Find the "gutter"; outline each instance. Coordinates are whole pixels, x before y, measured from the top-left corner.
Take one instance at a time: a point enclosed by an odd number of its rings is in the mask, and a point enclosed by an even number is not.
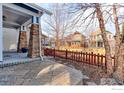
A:
[[[40,12],[44,12],[49,15],[53,15],[51,14],[53,13],[48,10],[43,8],[36,4],[32,3],[27,3],[24,5],[27,5],[33,7],[35,9],[39,10]]]

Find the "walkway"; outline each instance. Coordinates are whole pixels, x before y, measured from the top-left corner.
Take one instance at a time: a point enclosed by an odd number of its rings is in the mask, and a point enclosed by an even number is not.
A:
[[[81,72],[80,71],[70,67],[68,67],[59,63],[52,62],[46,61],[44,62],[36,61],[34,62],[22,64],[17,65],[8,67],[0,68],[0,85],[75,85],[82,84],[82,80],[83,76]]]

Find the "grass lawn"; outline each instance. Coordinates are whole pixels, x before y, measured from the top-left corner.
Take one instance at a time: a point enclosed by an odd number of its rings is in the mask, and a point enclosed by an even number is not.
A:
[[[91,53],[92,52],[95,54],[99,54],[97,53],[105,55],[105,49],[103,48],[76,48],[78,49],[74,48],[76,49],[72,48],[67,48],[61,47],[60,50],[65,50],[66,49],[70,51],[77,51],[81,52],[79,51]]]

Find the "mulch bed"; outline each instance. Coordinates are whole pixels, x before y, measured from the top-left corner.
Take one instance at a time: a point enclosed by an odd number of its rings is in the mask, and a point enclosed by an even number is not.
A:
[[[61,58],[54,58],[56,59],[52,58],[49,60],[54,61],[55,61],[55,62],[63,64],[69,66],[71,65],[76,68],[76,69],[81,71],[84,75],[86,75],[91,79],[85,80],[83,80],[85,84],[86,81],[94,82],[98,85],[100,85],[100,79],[103,78],[109,77],[106,72],[106,71],[102,69],[92,65],[80,63],[81,62],[75,62],[70,60],[66,60]]]

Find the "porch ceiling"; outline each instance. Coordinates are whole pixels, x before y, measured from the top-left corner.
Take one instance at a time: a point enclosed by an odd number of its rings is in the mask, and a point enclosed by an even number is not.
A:
[[[18,11],[4,6],[3,9],[3,27],[8,28],[16,28],[20,27],[20,25],[24,24],[24,23],[30,19],[31,19],[32,16]]]

